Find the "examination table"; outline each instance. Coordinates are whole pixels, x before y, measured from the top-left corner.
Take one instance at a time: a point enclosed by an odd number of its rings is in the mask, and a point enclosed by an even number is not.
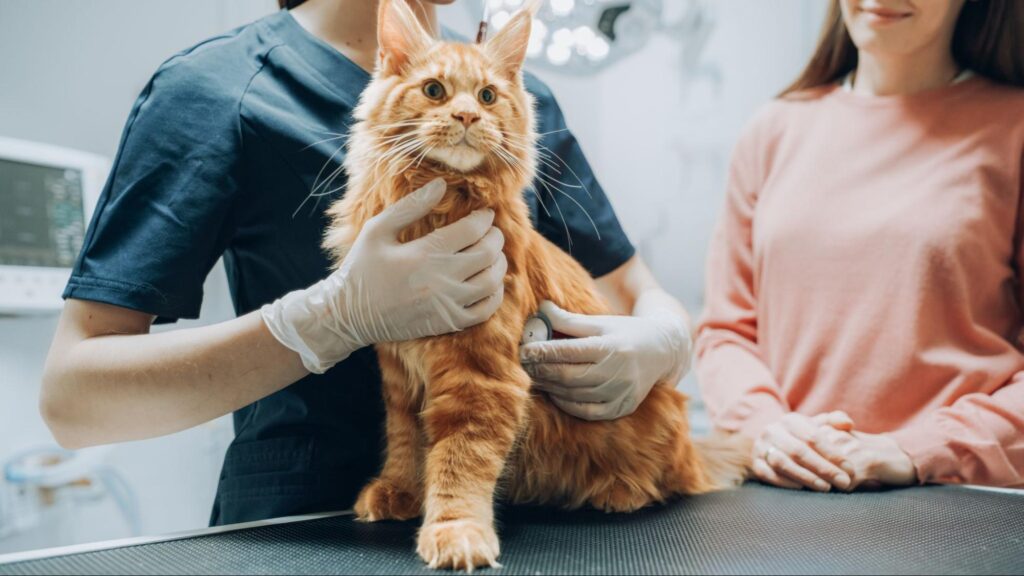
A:
[[[819,494],[748,485],[740,489],[685,499],[630,515],[610,515],[590,510],[571,512],[543,509],[498,507],[503,569],[476,572],[497,574],[792,573],[947,573],[1024,574],[1024,494],[935,486],[858,494]],[[430,573],[413,552],[417,523],[356,523],[350,514],[334,513],[260,522],[155,538],[147,538],[0,556],[0,574],[195,574],[246,573],[269,574],[403,574]]]

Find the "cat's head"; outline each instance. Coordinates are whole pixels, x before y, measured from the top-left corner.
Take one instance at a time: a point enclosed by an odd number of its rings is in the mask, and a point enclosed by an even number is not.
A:
[[[467,173],[492,168],[525,169],[534,144],[533,100],[523,87],[522,69],[530,36],[532,10],[523,9],[483,45],[438,41],[422,27],[406,0],[380,0],[378,38],[380,53],[374,77],[363,96],[355,115],[373,135],[375,153],[393,161],[433,161],[457,172]]]

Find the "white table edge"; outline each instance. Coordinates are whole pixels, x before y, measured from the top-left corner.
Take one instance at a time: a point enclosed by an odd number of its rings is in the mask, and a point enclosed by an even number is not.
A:
[[[293,516],[184,531],[161,535],[135,537],[35,550],[0,555],[0,565],[106,550],[117,548],[159,543],[237,531],[267,526],[280,525],[336,517],[353,515],[351,510]]]

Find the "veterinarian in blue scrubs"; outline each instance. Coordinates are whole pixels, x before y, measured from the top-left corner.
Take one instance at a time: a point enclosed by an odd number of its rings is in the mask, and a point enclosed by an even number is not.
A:
[[[441,248],[397,244],[397,230],[440,198],[435,192],[415,192],[416,200],[381,217],[371,235],[364,231],[350,257],[363,277],[340,278],[319,246],[327,220],[324,211],[345,187],[343,140],[375,54],[375,3],[362,0],[310,0],[290,13],[287,9],[176,55],[160,67],[132,109],[114,165],[66,292],[67,302],[48,362],[40,406],[57,440],[71,448],[167,435],[234,411],[235,438],[226,455],[210,523],[219,524],[347,508],[380,464],[384,415],[377,362],[371,343],[392,338],[438,334],[486,321],[501,299],[500,282],[491,288],[487,306],[466,307],[458,324],[409,297],[409,277],[430,273],[456,283],[467,280],[453,270],[430,269],[437,250],[474,252],[481,259],[474,273],[503,258],[488,219],[456,223]],[[627,318],[583,317],[549,309],[557,330],[583,338],[534,347],[524,353],[525,364],[562,408],[587,419],[613,418],[631,412],[658,379],[682,376],[689,358],[686,312],[660,288],[636,255],[550,91],[533,76],[526,83],[536,97],[541,143],[569,165],[562,175],[545,166],[549,178],[564,180],[574,172],[590,192],[568,189],[574,198],[545,194],[543,209],[532,192],[526,193],[537,229],[584,265]],[[238,318],[215,325],[150,334],[150,324],[199,316],[205,276],[223,256]],[[351,348],[334,353],[295,349],[323,329],[346,333]],[[402,318],[401,326],[359,331],[355,319],[375,314]],[[266,321],[259,309],[275,301],[289,303],[291,317]],[[410,0],[428,26],[436,27],[433,2]],[[373,298],[357,299],[345,291],[364,279]],[[333,318],[342,301],[348,302],[347,317]]]

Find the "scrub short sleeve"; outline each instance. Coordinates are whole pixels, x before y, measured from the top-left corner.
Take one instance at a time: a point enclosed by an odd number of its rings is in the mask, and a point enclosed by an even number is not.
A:
[[[561,110],[551,91],[534,77],[527,75],[526,86],[536,99],[537,127],[540,139],[538,174],[533,187],[541,197],[536,210],[538,231],[576,259],[595,278],[610,273],[630,259],[635,253],[635,249],[623,230],[611,205],[575,137],[567,127]]]
[[[198,317],[202,300],[204,280],[232,237],[232,205],[238,189],[241,142],[238,111],[241,96],[230,87],[240,83],[225,78],[210,67],[195,65],[187,55],[168,62],[154,76],[133,107],[110,176],[101,195],[64,297],[103,302],[155,315],[165,321]]]

